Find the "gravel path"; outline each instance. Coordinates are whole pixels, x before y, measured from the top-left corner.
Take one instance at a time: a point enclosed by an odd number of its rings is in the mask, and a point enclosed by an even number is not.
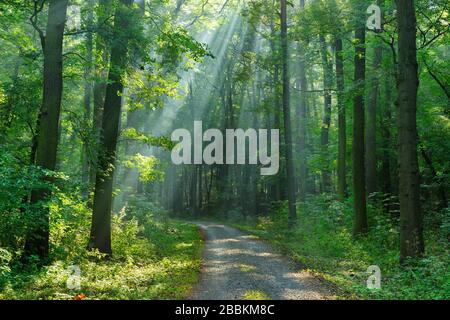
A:
[[[205,237],[205,250],[203,256],[203,265],[199,282],[194,286],[191,300],[236,300],[259,297],[270,299],[325,299],[331,295],[319,280],[306,272],[296,272],[293,264],[284,257],[278,254],[268,245],[252,236],[225,225],[207,222],[195,222],[203,230]]]

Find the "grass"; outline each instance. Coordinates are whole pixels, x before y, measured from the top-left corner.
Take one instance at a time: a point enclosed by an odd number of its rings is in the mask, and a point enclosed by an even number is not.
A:
[[[8,272],[0,272],[0,299],[73,299],[77,296],[87,299],[183,299],[187,297],[200,272],[202,243],[197,227],[188,223],[168,220],[164,221],[157,221],[150,219],[142,226],[138,225],[137,220],[123,221],[118,217],[113,224],[113,257],[108,260],[99,259],[98,255],[81,250],[69,258],[56,260],[50,265],[44,268],[30,268],[24,269],[20,264],[12,265]],[[68,289],[67,282],[69,278],[68,268],[71,264],[79,267],[81,271],[80,289]]]
[[[269,216],[242,222],[242,219],[234,219],[233,225],[250,232],[271,243],[283,253],[289,256],[303,268],[332,283],[337,289],[337,298],[346,299],[450,299],[450,277],[448,243],[445,230],[431,229],[428,225],[426,230],[432,230],[425,234],[427,252],[423,259],[412,260],[405,266],[399,266],[399,241],[398,222],[372,208],[369,212],[369,221],[371,229],[368,235],[356,240],[351,235],[352,212],[350,203],[342,204],[335,201],[318,198],[301,205],[298,224],[294,227],[287,225],[287,213],[285,208],[281,209]],[[368,268],[374,265],[379,266],[381,270],[381,289],[367,289]]]
[[[254,272],[258,269],[255,266],[246,264],[241,264],[238,266],[240,271],[242,272],[249,273]]]
[[[258,290],[248,290],[246,291],[245,291],[243,296],[243,300],[268,300],[270,299],[268,295],[262,291]]]

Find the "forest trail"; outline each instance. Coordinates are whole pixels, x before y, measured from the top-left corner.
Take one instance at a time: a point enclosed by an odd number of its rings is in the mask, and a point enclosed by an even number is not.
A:
[[[293,263],[273,250],[270,246],[253,236],[231,227],[221,224],[209,222],[194,222],[203,230],[205,237],[205,250],[203,254],[203,264],[199,282],[194,287],[191,299],[196,300],[233,300],[263,298],[268,299],[292,299],[296,300],[319,299],[327,299],[332,295],[318,279],[306,272],[296,272]]]

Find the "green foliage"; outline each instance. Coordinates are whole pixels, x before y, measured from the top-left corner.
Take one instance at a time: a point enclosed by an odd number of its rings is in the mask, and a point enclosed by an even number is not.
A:
[[[150,146],[155,146],[164,148],[166,150],[172,150],[175,145],[175,143],[170,140],[170,138],[164,136],[160,137],[156,137],[138,132],[135,128],[128,128],[122,131],[122,137],[125,139],[137,141],[144,143]]]
[[[6,95],[2,89],[1,87],[0,89],[0,105],[2,105],[6,103],[7,99]]]
[[[205,56],[214,57],[206,45],[202,44],[195,40],[188,34],[186,29],[179,28],[174,30],[170,30],[162,33],[159,39],[159,47],[161,51],[161,55],[165,57],[168,61],[175,62],[179,60],[182,56],[186,54],[190,58],[197,62],[201,61]]]
[[[67,177],[59,173],[45,171],[33,166],[29,167],[21,165],[13,155],[5,150],[0,155],[0,186],[2,190],[0,194],[0,299],[72,299],[81,292],[89,299],[177,299],[186,297],[189,289],[196,280],[200,269],[201,239],[195,226],[185,223],[170,221],[158,207],[144,198],[139,201],[139,197],[127,208],[112,217],[112,243],[114,255],[110,260],[103,260],[101,253],[86,251],[89,236],[92,213],[72,183],[68,183]],[[42,268],[34,264],[32,259],[25,265],[21,263],[21,258],[27,227],[39,220],[37,216],[44,205],[50,211],[50,264]],[[68,289],[66,283],[68,276],[67,268],[72,265],[80,266],[82,274],[81,288],[80,292]],[[143,179],[150,180],[159,177],[161,173],[154,169],[156,158],[145,158],[138,158]],[[52,197],[45,201],[31,206],[27,199],[32,190],[45,187],[52,189]],[[57,184],[49,184],[44,177],[51,177]]]
[[[130,99],[129,104],[129,108],[131,111],[147,107],[153,111],[164,107],[164,99],[168,97],[177,98],[179,79],[177,74],[168,72],[158,65],[153,66],[149,72],[134,72],[129,74],[126,80],[130,95],[135,97],[134,99]]]
[[[187,223],[155,219],[150,212],[146,212],[145,222],[140,224],[137,218],[127,217],[124,212],[114,215],[112,223],[112,241],[114,256],[107,260],[101,259],[102,255],[86,250],[89,228],[89,212],[83,203],[64,198],[60,206],[54,205],[52,211],[51,236],[53,263],[41,269],[31,266],[22,266],[19,261],[12,260],[12,254],[0,247],[0,299],[73,299],[82,292],[86,299],[177,299],[186,298],[192,285],[196,281],[200,269],[202,242],[196,226]],[[67,267],[77,265],[81,271],[81,290],[68,290],[67,283],[69,275]]]
[[[449,260],[447,240],[448,230],[427,228],[426,241],[428,250],[425,258],[410,261],[404,266],[399,266],[399,229],[397,220],[377,209],[371,208],[369,215],[371,230],[367,236],[356,240],[352,236],[352,216],[351,199],[344,204],[325,197],[310,198],[301,205],[298,224],[294,229],[287,224],[287,212],[284,208],[266,217],[260,217],[257,222],[237,223],[238,227],[244,228],[269,241],[300,264],[304,268],[333,283],[339,288],[338,298],[393,299],[450,299],[450,285]],[[365,286],[368,277],[367,268],[372,265],[379,266],[382,274],[381,289],[370,290]]]
[[[126,219],[133,218],[138,219],[139,224],[142,225],[151,217],[159,221],[167,222],[168,218],[168,213],[157,204],[153,202],[149,201],[148,197],[143,194],[138,194],[127,201],[127,206],[124,208],[126,213]]]
[[[136,154],[125,161],[125,167],[129,169],[133,168],[137,168],[139,173],[139,178],[141,182],[148,183],[154,181],[161,181],[164,177],[164,172],[161,171],[155,168],[159,164],[159,160],[153,156],[144,156],[140,154]]]
[[[46,175],[51,174],[34,166],[23,166],[8,150],[4,150],[0,155],[0,191],[0,247],[8,247],[13,249],[13,251],[17,250],[26,232],[27,227],[33,220],[33,213],[39,204],[31,207],[27,200],[32,190],[40,188],[50,187],[49,183],[42,179]]]
[[[9,264],[11,262],[12,258],[12,254],[8,251],[6,249],[0,248],[0,277],[3,276],[4,276],[10,272],[11,270]]]
[[[57,166],[59,172],[49,172],[31,165],[34,155],[31,151],[37,131],[42,102],[43,56],[39,35],[29,21],[34,9],[32,1],[2,0],[0,6],[0,183],[0,298],[72,299],[77,292],[66,290],[67,266],[80,265],[83,275],[82,290],[89,299],[112,298],[183,298],[199,271],[200,242],[196,228],[188,224],[170,221],[163,206],[187,217],[183,209],[199,202],[207,213],[219,212],[238,225],[251,215],[253,206],[262,214],[270,202],[283,197],[285,168],[282,154],[279,176],[259,177],[250,167],[238,166],[225,171],[201,168],[202,198],[189,192],[199,167],[195,166],[182,168],[170,166],[170,152],[175,145],[168,135],[173,128],[183,127],[200,117],[211,128],[233,127],[278,128],[284,138],[280,109],[282,86],[282,57],[280,53],[279,3],[275,1],[189,1],[147,0],[145,13],[134,6],[123,9],[119,0],[106,1],[108,5],[90,1],[73,1],[81,7],[82,32],[65,28],[63,64],[64,92],[61,111]],[[287,226],[287,207],[283,201],[272,202],[272,216],[262,216],[245,227],[276,244],[304,265],[341,287],[346,295],[367,298],[449,298],[448,245],[450,230],[450,210],[443,205],[442,194],[448,198],[450,167],[450,106],[448,98],[448,0],[416,0],[417,38],[420,81],[417,118],[420,171],[427,253],[424,259],[411,261],[401,268],[398,264],[399,231],[397,217],[396,155],[395,66],[398,42],[398,30],[393,1],[383,3],[383,33],[366,32],[367,90],[374,75],[380,78],[377,110],[377,162],[385,164],[384,152],[390,163],[390,184],[389,213],[384,213],[377,207],[370,207],[370,234],[355,241],[351,235],[352,217],[351,198],[344,204],[334,201],[332,194],[308,199],[301,206],[298,227]],[[300,137],[300,103],[304,96],[308,111],[304,116],[306,131],[307,192],[317,194],[322,191],[318,178],[324,170],[335,171],[338,151],[336,93],[333,84],[332,115],[327,152],[321,151],[323,88],[319,35],[325,38],[331,60],[335,38],[342,38],[345,79],[344,97],[347,114],[347,159],[350,160],[352,138],[352,99],[359,89],[353,82],[354,40],[355,18],[361,18],[371,1],[319,1],[307,1],[304,10],[296,3],[288,1],[291,102],[295,145]],[[113,258],[105,262],[99,253],[86,251],[92,214],[87,198],[93,188],[91,178],[98,162],[100,130],[96,111],[101,85],[106,83],[110,49],[120,45],[124,38],[129,39],[124,78],[122,124],[116,157],[117,168],[114,205],[117,209],[112,222]],[[27,230],[40,220],[42,209],[49,209],[51,265],[41,269],[32,263],[27,266],[20,264]],[[367,267],[373,264],[381,266],[383,279],[381,291],[370,291],[365,286]],[[121,7],[131,24],[114,32],[114,12]],[[50,199],[30,205],[31,192],[41,188],[51,189]],[[383,46],[383,62],[379,70],[372,70],[375,46]],[[45,30],[47,2],[35,20],[38,27]],[[303,63],[307,81],[307,93],[299,89]],[[265,298],[265,292],[247,291],[246,298]],[[376,195],[369,200],[372,206],[380,199]],[[281,139],[280,151],[283,155],[286,147]],[[90,10],[94,25],[88,26]],[[303,159],[294,151],[297,160]]]

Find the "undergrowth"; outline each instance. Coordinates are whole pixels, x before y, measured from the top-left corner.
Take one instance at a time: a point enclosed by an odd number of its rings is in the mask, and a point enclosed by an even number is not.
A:
[[[448,243],[448,224],[435,225],[435,220],[448,221],[450,211],[443,211],[438,219],[434,216],[425,217],[426,226],[425,230],[426,254],[422,259],[412,259],[403,265],[399,265],[399,234],[398,219],[375,208],[369,208],[369,217],[370,231],[366,236],[356,239],[352,238],[352,214],[351,199],[344,204],[325,197],[315,197],[299,205],[298,222],[295,227],[288,225],[286,206],[282,206],[267,216],[262,216],[241,222],[242,218],[233,221],[234,225],[249,231],[270,242],[298,262],[301,267],[310,271],[334,284],[337,289],[337,298],[386,299],[450,299],[450,277]],[[367,280],[370,275],[368,268],[374,265],[381,269],[381,289],[368,289]]]
[[[202,241],[195,226],[188,223],[170,220],[150,213],[142,214],[138,218],[129,216],[123,211],[113,216],[112,229],[112,238],[113,256],[106,260],[99,253],[86,250],[89,235],[90,211],[82,204],[60,195],[57,201],[51,203],[51,263],[44,267],[29,263],[25,265],[20,262],[20,251],[14,252],[0,247],[0,299],[81,299],[155,299],[182,299],[187,297],[192,284],[196,282],[200,270]],[[74,280],[72,271],[74,267],[81,271],[79,287],[73,286]]]

